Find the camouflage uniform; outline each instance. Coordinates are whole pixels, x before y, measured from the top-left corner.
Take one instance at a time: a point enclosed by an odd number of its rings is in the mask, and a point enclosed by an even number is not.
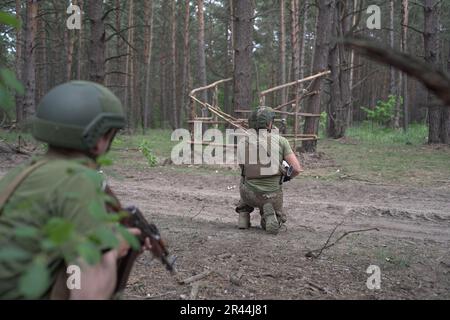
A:
[[[240,200],[236,208],[236,212],[239,213],[239,228],[246,229],[250,227],[250,215],[254,210],[254,208],[258,208],[261,216],[261,227],[268,232],[274,234],[278,233],[280,226],[287,221],[287,217],[283,210],[283,197],[282,186],[280,183],[281,172],[270,176],[251,179],[245,176],[245,171],[243,168],[243,172],[240,185]],[[272,108],[261,107],[251,115],[249,120],[250,128],[259,129],[265,129],[269,123],[273,121],[274,116]],[[288,141],[283,136],[276,136],[279,146],[279,159],[281,161],[293,152]]]
[[[114,201],[105,194],[103,177],[97,170],[97,164],[90,152],[100,138],[111,129],[119,129],[124,127],[125,119],[120,101],[107,89],[97,84],[87,82],[75,81],[56,87],[47,94],[37,108],[37,114],[33,122],[33,137],[50,145],[52,151],[43,157],[34,159],[16,168],[0,180],[0,195],[10,194],[6,199],[0,196],[0,299],[17,299],[24,298],[20,290],[20,280],[29,267],[41,256],[40,238],[31,236],[21,236],[16,232],[27,229],[43,230],[51,219],[63,219],[70,222],[77,236],[86,237],[103,227],[113,232],[114,224],[101,219],[93,213],[93,208],[99,208],[106,213],[107,202]],[[45,293],[40,298],[51,298],[54,284],[67,263],[64,249],[52,251],[46,261],[50,279],[48,288],[44,288]],[[38,164],[25,177],[23,173]],[[8,251],[16,253],[7,255]]]

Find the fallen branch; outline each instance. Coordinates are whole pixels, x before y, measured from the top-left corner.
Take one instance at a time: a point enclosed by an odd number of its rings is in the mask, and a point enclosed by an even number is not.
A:
[[[206,277],[212,273],[212,271],[211,270],[207,270],[197,275],[195,275],[191,277],[179,281],[180,284],[189,284],[196,281],[200,280]]]
[[[379,229],[377,228],[363,229],[359,230],[347,231],[334,242],[330,244],[328,244],[331,238],[335,232],[338,227],[343,224],[343,221],[335,227],[326,242],[323,247],[307,252],[305,256],[309,258],[319,258],[323,251],[335,245],[341,240],[345,237],[351,234],[355,233],[359,233],[371,231],[379,231]],[[316,255],[315,252],[320,252]]]

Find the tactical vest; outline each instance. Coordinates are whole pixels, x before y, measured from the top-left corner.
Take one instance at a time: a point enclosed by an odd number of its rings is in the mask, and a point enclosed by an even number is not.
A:
[[[282,166],[282,162],[283,160],[281,156],[277,164],[277,168],[273,174],[262,174],[262,169],[268,169],[271,167],[271,163],[267,164],[261,164],[259,157],[260,153],[260,148],[264,150],[264,147],[256,141],[249,142],[246,138],[245,145],[245,163],[241,164],[242,172],[242,176],[246,179],[250,180],[255,179],[269,178],[270,177],[283,175]],[[267,141],[267,145],[264,151],[268,158],[271,159],[271,144],[272,138],[269,134]],[[254,150],[257,154],[256,158],[258,163],[250,163],[250,150]]]

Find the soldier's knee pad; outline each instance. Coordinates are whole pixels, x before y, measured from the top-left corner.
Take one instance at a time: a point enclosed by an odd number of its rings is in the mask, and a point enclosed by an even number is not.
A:
[[[254,208],[248,205],[243,203],[239,203],[236,208],[235,211],[240,214],[241,213],[246,213],[250,214],[251,213],[254,211]]]

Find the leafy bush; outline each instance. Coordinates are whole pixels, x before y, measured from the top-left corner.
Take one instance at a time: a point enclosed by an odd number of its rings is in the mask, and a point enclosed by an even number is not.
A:
[[[383,101],[379,100],[377,104],[373,110],[368,108],[362,107],[360,108],[367,113],[367,118],[374,123],[381,124],[379,125],[387,126],[393,121],[395,114],[395,107],[398,101],[399,101],[402,106],[403,102],[403,98],[392,95],[390,95],[387,101]]]
[[[150,167],[154,167],[158,165],[158,161],[156,156],[153,153],[153,152],[150,147],[150,143],[146,140],[142,140],[142,141],[139,146],[139,150],[144,156],[147,160]]]

